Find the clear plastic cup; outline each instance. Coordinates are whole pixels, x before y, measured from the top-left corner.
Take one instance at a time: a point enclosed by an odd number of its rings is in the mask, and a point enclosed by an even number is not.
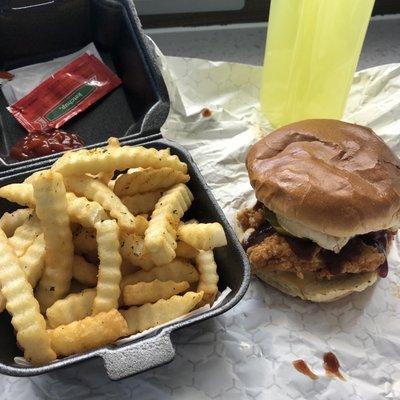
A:
[[[341,119],[343,114],[353,77],[358,61],[375,0],[272,0],[270,12],[260,100],[262,112],[275,127],[296,121],[311,118],[330,118]]]

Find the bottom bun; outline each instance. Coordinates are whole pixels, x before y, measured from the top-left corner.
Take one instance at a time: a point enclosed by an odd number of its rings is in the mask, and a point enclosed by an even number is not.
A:
[[[315,274],[311,273],[304,274],[304,279],[299,279],[295,273],[280,271],[270,271],[263,269],[258,269],[255,273],[260,279],[281,291],[294,297],[300,297],[301,299],[316,302],[331,302],[342,298],[354,292],[361,292],[376,282],[378,275],[375,271],[342,276],[334,278],[330,280],[318,280]]]

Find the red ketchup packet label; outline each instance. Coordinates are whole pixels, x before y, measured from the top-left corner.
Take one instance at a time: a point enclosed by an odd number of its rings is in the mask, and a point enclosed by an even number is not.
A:
[[[94,56],[85,53],[68,64],[48,78],[24,97],[7,108],[28,132],[45,131],[54,128],[58,128],[79,113],[85,110],[91,105],[121,84],[121,80],[105,65]]]

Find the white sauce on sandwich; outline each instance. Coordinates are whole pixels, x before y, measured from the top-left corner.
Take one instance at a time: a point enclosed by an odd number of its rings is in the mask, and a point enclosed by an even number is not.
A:
[[[286,218],[276,213],[277,220],[281,226],[281,227],[293,235],[300,238],[306,238],[311,240],[316,243],[321,247],[328,250],[334,251],[335,253],[339,253],[340,251],[352,237],[338,237],[326,234],[309,228],[299,223]]]

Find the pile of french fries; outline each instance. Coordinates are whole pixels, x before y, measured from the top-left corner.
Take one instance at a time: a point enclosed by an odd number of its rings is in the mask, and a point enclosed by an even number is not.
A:
[[[213,303],[218,291],[218,276],[212,248],[227,245],[223,227],[217,223],[182,222],[182,218],[191,205],[194,196],[186,185],[190,178],[187,172],[187,166],[167,149],[159,150],[141,147],[120,146],[117,139],[111,138],[106,147],[65,153],[50,169],[33,173],[22,183],[9,184],[0,188],[0,197],[25,207],[3,215],[0,219],[0,311],[6,310],[11,314],[18,344],[23,349],[25,359],[35,365],[44,364],[63,356],[71,355],[109,344],[120,338],[143,331],[181,316],[200,306]]]

